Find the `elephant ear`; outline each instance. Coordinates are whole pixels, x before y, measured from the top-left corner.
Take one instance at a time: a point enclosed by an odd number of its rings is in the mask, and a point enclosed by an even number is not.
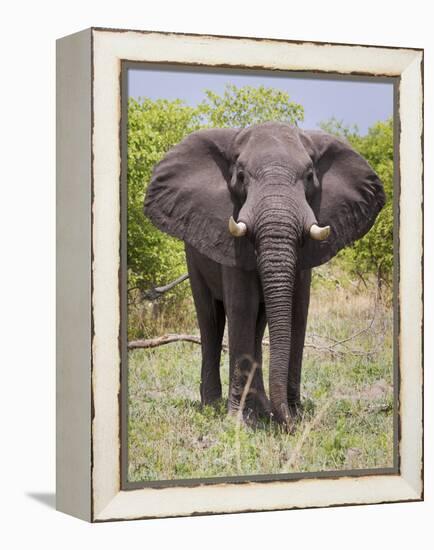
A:
[[[171,149],[155,167],[145,198],[144,211],[156,227],[174,237],[181,239],[209,258],[223,265],[251,270],[256,269],[256,258],[253,246],[247,238],[235,238],[229,233],[228,226],[229,217],[234,214],[234,205],[231,199],[228,186],[231,176],[231,147],[238,130],[229,128],[200,130],[191,134]]]
[[[319,184],[319,188],[312,200],[311,205],[320,226],[330,225],[331,229],[330,236],[324,241],[307,240],[301,251],[301,269],[319,266],[335,256],[339,250],[364,236],[369,231],[386,201],[382,183],[377,175],[364,158],[351,148],[349,144],[343,140],[322,131],[303,132],[303,141],[313,160]]]

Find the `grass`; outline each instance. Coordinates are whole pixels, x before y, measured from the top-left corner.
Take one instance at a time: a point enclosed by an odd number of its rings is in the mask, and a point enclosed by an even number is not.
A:
[[[201,352],[198,345],[182,342],[147,350],[133,350],[129,352],[129,481],[169,480],[173,479],[321,471],[332,470],[392,467],[393,463],[393,406],[392,309],[389,302],[376,300],[374,287],[366,289],[350,281],[341,286],[324,268],[314,280],[302,377],[302,400],[306,410],[293,435],[286,434],[274,423],[265,423],[255,430],[239,423],[227,415],[225,399],[215,407],[201,407],[199,393]],[[228,355],[224,352],[221,366],[223,395],[227,397],[228,379]],[[264,379],[268,384],[268,348],[264,348]],[[358,336],[340,345],[334,344],[359,332]],[[321,349],[333,346],[335,353]],[[159,331],[164,331],[164,325],[157,323]]]

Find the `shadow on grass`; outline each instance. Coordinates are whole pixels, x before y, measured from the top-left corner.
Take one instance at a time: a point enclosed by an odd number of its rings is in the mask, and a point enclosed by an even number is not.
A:
[[[171,405],[183,411],[187,409],[192,410],[198,413],[206,419],[217,419],[224,420],[228,414],[228,399],[220,399],[211,405],[202,405],[200,401],[184,397],[178,397],[167,400]],[[285,429],[269,417],[262,416],[250,423],[247,421],[244,426],[254,431],[259,430],[265,431],[276,436],[280,436],[286,433]],[[302,404],[302,411],[296,421],[296,430],[305,423],[311,421],[315,416],[316,408],[314,402],[310,399],[305,399]]]

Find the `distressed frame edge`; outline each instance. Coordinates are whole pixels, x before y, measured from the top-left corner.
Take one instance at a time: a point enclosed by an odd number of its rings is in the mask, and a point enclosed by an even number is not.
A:
[[[91,50],[92,32],[90,28],[56,41],[56,379],[56,509],[63,512],[88,521],[92,521],[91,468],[91,238],[91,164]]]
[[[179,515],[203,514],[216,513],[233,513],[245,511],[255,511],[251,509],[240,510],[234,509],[229,512],[221,511],[207,511],[205,510],[197,512],[175,514],[155,513],[150,516],[137,515],[133,516],[123,517],[122,512],[113,514],[114,510],[118,507],[119,501],[124,502],[124,498],[126,493],[130,494],[139,492],[148,491],[148,489],[140,489],[136,491],[118,491],[115,496],[94,514],[92,516],[92,521],[103,521],[149,517],[171,517]],[[423,451],[422,451],[420,464],[421,468],[420,471],[421,475],[420,479],[420,483],[414,483],[414,476],[411,482],[403,476],[393,476],[402,482],[401,484],[403,492],[400,498],[385,501],[381,499],[381,502],[391,502],[404,500],[409,501],[419,500],[423,499]],[[417,49],[397,48],[395,49],[413,53],[412,61],[419,56],[420,67],[423,65],[423,50]],[[327,506],[375,503],[377,501],[371,500],[367,502],[358,501],[356,502],[320,504],[319,506]],[[271,509],[289,509],[293,507],[319,507],[315,505],[292,506],[288,505],[283,508],[268,508]],[[422,108],[423,102],[423,82],[421,85],[421,104],[418,104],[418,108]],[[107,33],[111,30],[92,29],[92,35],[96,32],[102,32]],[[423,174],[422,157],[414,160],[420,163],[420,169]],[[278,484],[283,484],[294,483],[294,481],[279,481]],[[156,33],[150,30],[150,34],[157,35],[164,35],[167,33]],[[421,121],[420,131],[423,137],[423,121]],[[125,31],[111,31],[112,33],[123,32],[136,32],[124,30]],[[403,78],[404,70],[399,74],[394,75]],[[214,487],[226,487],[227,483],[222,485],[214,485]],[[344,45],[348,48],[352,48],[356,45]],[[95,488],[93,485],[92,499],[93,501]],[[177,35],[174,33],[169,33],[172,38]],[[198,39],[203,35],[193,35]],[[282,40],[282,42],[290,44],[292,42]],[[265,508],[256,509],[256,511],[266,510]],[[246,37],[245,40],[255,40]],[[224,37],[232,39],[235,37]],[[149,61],[147,58],[142,61]],[[326,480],[319,480],[320,483]],[[308,42],[308,44],[316,44],[314,43]],[[375,48],[382,49],[380,46]],[[421,443],[423,448],[423,439]],[[424,321],[422,316],[421,322]],[[263,41],[267,39],[259,39]],[[423,406],[423,401],[420,405]],[[292,70],[288,68],[285,70]]]
[[[423,79],[424,51],[417,51],[408,65],[402,72],[400,82],[399,145],[400,197],[400,229],[399,234],[400,246],[399,293],[400,313],[399,317],[400,329],[398,344],[399,348],[399,370],[400,382],[399,386],[400,458],[400,471],[402,476],[420,495],[420,500],[424,499],[424,361],[423,350],[424,316],[423,290],[424,274],[424,248],[424,165],[423,161],[424,133],[424,83]],[[411,439],[414,445],[413,453],[403,452]],[[410,402],[411,392],[417,391],[418,399]],[[416,237],[414,244],[410,230],[415,227]],[[416,195],[416,200],[408,201],[409,194]],[[407,200],[409,205],[404,208]],[[402,95],[406,100],[402,102]],[[406,231],[401,230],[404,225]]]
[[[173,511],[164,500],[159,503],[155,498],[153,505],[161,504],[161,511],[144,513],[140,503],[128,513],[123,512],[129,504],[131,490],[120,490],[100,513],[93,518],[93,522],[127,521],[145,519],[159,519],[181,517],[188,517],[204,515],[218,515],[244,513],[281,511],[299,509],[327,508],[349,506],[388,504],[407,502],[418,502],[423,501],[423,495],[401,476],[391,476],[386,480],[382,480],[380,475],[374,482],[378,484],[384,481],[389,481],[393,478],[394,491],[400,493],[392,497],[388,493],[368,500],[362,495],[350,498],[338,498],[330,500],[330,495],[306,505],[296,501],[291,497],[293,502],[281,502],[277,505],[258,507],[245,505],[231,507],[226,504],[222,507],[210,507],[197,505],[187,510]],[[340,478],[307,480],[305,479],[276,481],[276,485],[291,483],[313,481],[318,489],[317,483],[325,483],[329,488],[331,484],[344,484],[355,481],[351,490],[357,489],[357,478],[338,477]],[[194,491],[194,488],[171,487],[164,490],[183,491]],[[222,490],[226,491],[235,484],[228,483],[215,486]],[[247,483],[245,488],[253,491],[257,490],[257,482]],[[152,492],[156,489],[140,489],[134,492],[146,491],[152,499]],[[176,494],[172,493],[168,498],[176,498]],[[202,498],[205,496],[198,493],[197,497]],[[375,476],[366,476],[370,480]],[[350,487],[343,487],[344,492]],[[205,488],[204,485],[197,488]],[[389,489],[393,487],[391,483]]]
[[[243,35],[225,35],[205,33],[182,32],[176,31],[159,31],[147,29],[128,29],[112,27],[94,26],[90,29],[95,32],[120,33],[126,33],[128,32],[142,34],[169,35],[189,37],[220,39],[249,40],[259,42],[263,41],[290,44],[297,44],[301,45],[308,44],[323,46],[347,46],[351,47],[356,46],[370,48],[378,48],[386,50],[404,50],[418,52],[423,52],[425,48],[419,47],[407,47],[372,44],[357,44],[345,42],[320,41],[312,40],[258,37]]]

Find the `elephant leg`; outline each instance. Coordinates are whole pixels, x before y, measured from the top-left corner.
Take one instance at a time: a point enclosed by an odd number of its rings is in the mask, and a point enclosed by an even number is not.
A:
[[[198,316],[201,335],[202,349],[201,383],[200,386],[201,402],[205,405],[210,404],[222,398],[222,389],[220,375],[220,370],[221,348],[225,325],[225,313],[222,301],[213,299],[207,314]]]
[[[257,412],[256,388],[253,386],[257,385],[259,370],[255,355],[255,330],[254,321],[250,320],[246,320],[241,327],[234,327],[229,321],[229,392],[228,407],[230,413],[237,413],[243,401],[244,416],[250,416],[252,412]],[[254,368],[253,377],[250,381],[250,374]]]
[[[310,296],[311,274],[310,268],[309,270],[297,271],[296,278],[292,310],[292,323],[291,346],[290,358],[288,374],[288,387],[287,392],[289,409],[296,415],[299,411],[301,407],[300,392],[302,362]]]
[[[269,400],[267,397],[264,386],[262,366],[262,342],[267,322],[265,309],[265,305],[262,301],[259,305],[256,327],[255,342],[255,358],[258,365],[253,379],[252,386],[256,392],[257,408],[259,408],[259,414],[269,417],[271,412],[271,408]]]
[[[214,298],[199,272],[195,270],[191,265],[189,269],[190,280],[201,337],[202,360],[201,369],[201,382],[200,387],[201,403],[204,405],[211,404],[222,398],[222,389],[220,375],[220,363],[222,342],[225,326],[225,313],[223,302]]]
[[[261,401],[266,400],[260,365],[261,357],[258,357],[257,336],[260,304],[259,299],[259,285],[255,274],[239,276],[233,272],[226,280],[224,291],[225,308],[228,321],[229,353],[229,394],[228,405],[230,413],[237,413],[243,403],[244,418],[254,421],[259,414],[263,414],[263,408]],[[253,369],[253,378],[250,375]]]

